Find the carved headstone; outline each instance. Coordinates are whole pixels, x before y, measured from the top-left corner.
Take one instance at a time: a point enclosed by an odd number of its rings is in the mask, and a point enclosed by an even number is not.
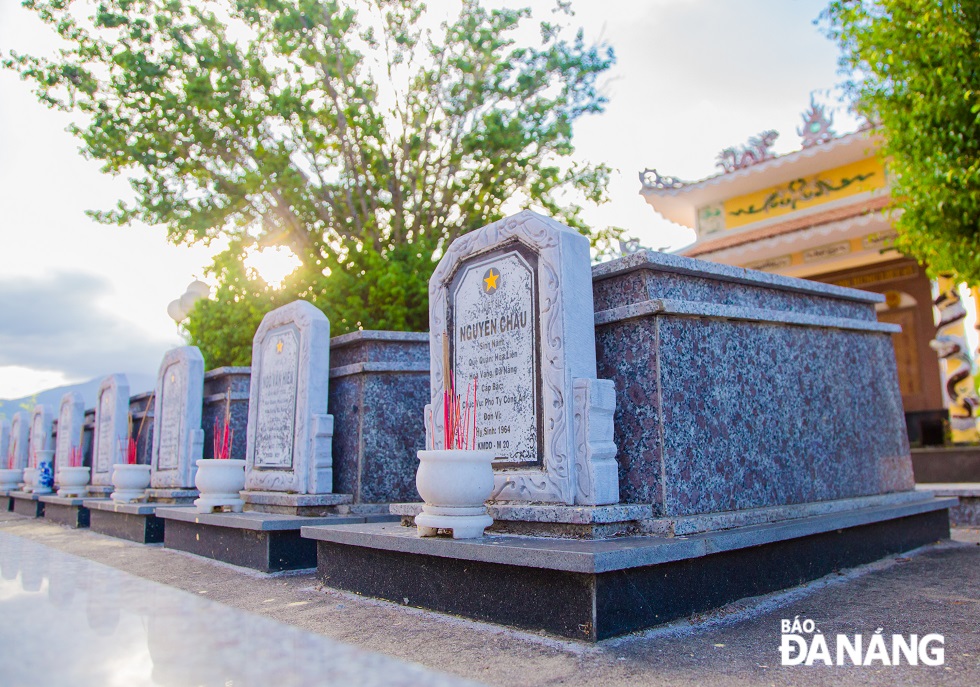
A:
[[[125,448],[129,435],[129,387],[127,378],[121,374],[114,374],[107,377],[101,382],[96,399],[92,461],[92,473],[91,484],[95,486],[110,486],[112,482],[112,472],[114,464],[125,462]]]
[[[84,419],[84,400],[81,395],[76,392],[68,392],[62,396],[59,408],[55,448],[55,463],[60,466],[69,466],[70,451],[74,448],[80,448],[82,444],[82,435]]]
[[[201,427],[204,375],[204,360],[198,348],[193,346],[183,346],[171,350],[166,353],[160,366],[156,386],[154,412],[155,420],[151,459],[152,473],[151,488],[193,489],[196,470],[196,461],[203,456],[204,431]]]
[[[0,460],[2,460],[2,464],[0,468],[8,468],[7,462],[9,457],[10,431],[10,422],[5,418],[0,418]]]
[[[30,442],[30,465],[35,467],[39,451],[49,450],[53,449],[53,418],[50,408],[45,404],[36,404],[31,413],[29,442]]]
[[[329,321],[323,313],[308,302],[296,301],[266,314],[256,333],[253,342],[246,456],[246,491],[288,492],[295,494],[327,494],[333,492],[332,453],[333,417],[327,414],[330,332]]]
[[[611,381],[596,379],[594,320],[589,242],[584,236],[546,217],[527,211],[467,234],[451,243],[429,282],[430,312],[431,405],[426,408],[428,446],[443,447],[444,336],[448,336],[450,364],[459,392],[476,378],[478,386],[477,448],[496,451],[494,501],[545,502],[573,505],[604,505],[618,502],[618,479],[612,419],[616,391]]]
[[[26,468],[28,466],[29,446],[29,414],[25,411],[19,411],[14,414],[11,424],[10,437],[6,459],[6,466],[16,469]]]

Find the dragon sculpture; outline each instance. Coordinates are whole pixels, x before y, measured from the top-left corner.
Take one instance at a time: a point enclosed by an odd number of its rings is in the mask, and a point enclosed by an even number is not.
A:
[[[776,131],[771,129],[762,132],[756,136],[750,138],[745,146],[737,147],[729,147],[722,150],[716,158],[716,165],[722,168],[727,173],[742,169],[775,157],[771,147],[780,134]]]
[[[946,288],[940,288],[940,293],[933,302],[938,314],[937,336],[929,345],[946,364],[946,383],[945,388],[949,404],[950,427],[952,431],[954,442],[976,438],[975,412],[980,405],[980,401],[973,387],[972,364],[969,355],[963,326],[966,310],[958,294],[956,284],[951,282]]]

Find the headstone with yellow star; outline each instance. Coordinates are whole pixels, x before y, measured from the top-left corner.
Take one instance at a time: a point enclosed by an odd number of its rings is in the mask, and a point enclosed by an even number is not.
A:
[[[618,477],[613,439],[612,411],[615,407],[615,388],[609,380],[597,380],[590,252],[589,241],[576,231],[541,215],[526,211],[459,237],[447,250],[429,282],[430,314],[431,400],[426,419],[429,446],[443,447],[444,349],[448,348],[450,380],[460,395],[477,380],[477,407],[476,448],[496,452],[494,500],[557,503],[572,505],[604,505],[618,502]]]
[[[205,432],[202,428],[202,417],[204,374],[204,358],[196,346],[182,346],[170,350],[165,354],[158,371],[154,400],[154,428],[151,455],[151,489],[195,490],[196,461],[202,458]]]
[[[333,419],[327,412],[329,371],[330,327],[327,317],[313,305],[304,301],[295,301],[270,312],[263,319],[254,337],[247,432],[245,501],[252,510],[263,510],[266,505],[277,509],[291,507],[286,501],[298,508],[313,504],[310,495],[324,495],[323,503],[334,502],[332,453]]]

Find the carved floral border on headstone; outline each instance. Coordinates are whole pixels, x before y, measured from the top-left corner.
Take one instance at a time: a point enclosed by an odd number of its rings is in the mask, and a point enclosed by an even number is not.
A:
[[[112,374],[102,380],[96,398],[93,440],[91,485],[108,486],[112,484],[112,472],[114,464],[127,462],[124,449],[129,439],[129,387],[127,377],[122,374]]]
[[[253,339],[253,343],[246,454],[246,490],[287,492],[299,494],[324,494],[333,492],[332,444],[333,419],[327,412],[329,368],[330,324],[325,314],[306,301],[295,301],[270,312],[263,319]]]
[[[462,308],[452,300],[460,287],[460,273],[467,289],[474,280],[468,273],[476,270],[487,281],[487,293],[497,289],[495,255],[525,268],[500,266],[522,280],[522,269],[531,269],[534,279],[531,293],[536,361],[516,360],[513,369],[525,369],[533,363],[537,379],[503,375],[481,387],[480,437],[487,438],[511,431],[509,427],[495,427],[493,404],[501,401],[485,395],[494,385],[518,382],[540,396],[534,406],[539,413],[537,459],[524,461],[502,455],[495,465],[494,501],[507,501],[597,505],[618,503],[618,478],[612,419],[616,394],[612,381],[596,379],[594,320],[589,242],[584,236],[549,218],[526,211],[464,235],[450,245],[429,281],[430,315],[431,402],[426,408],[425,424],[428,446],[443,445],[444,346],[455,351],[457,344],[476,336],[489,338],[513,335],[505,319],[495,325],[489,317],[485,323],[454,321],[454,307],[471,314],[480,308]],[[489,362],[495,359],[491,348],[487,348]],[[456,379],[457,384],[471,383],[471,379]],[[448,333],[450,339],[447,347],[442,338]],[[504,389],[497,393],[518,393]]]
[[[11,424],[8,452],[4,459],[4,466],[20,469],[28,467],[29,445],[29,413],[25,411],[19,411],[14,414]]]
[[[167,351],[159,367],[154,398],[154,428],[151,455],[151,488],[193,489],[195,485],[196,461],[203,457],[204,432],[201,426],[202,418],[204,375],[204,358],[196,346],[182,346]]]
[[[72,448],[80,449],[82,445],[82,429],[84,421],[84,399],[78,392],[69,392],[64,394],[60,400],[55,445],[55,463],[60,466],[68,466]]]
[[[50,407],[45,404],[36,404],[31,412],[29,446],[30,455],[29,460],[31,465],[35,466],[39,450],[40,451],[53,449],[52,431],[53,427],[53,417]]]

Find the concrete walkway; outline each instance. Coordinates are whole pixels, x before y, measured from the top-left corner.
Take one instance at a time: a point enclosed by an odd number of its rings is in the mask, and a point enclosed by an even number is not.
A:
[[[353,596],[320,586],[311,571],[285,575],[265,575],[151,545],[140,545],[82,530],[71,530],[39,520],[4,513],[0,515],[0,533],[19,537],[229,606],[272,619],[374,653],[417,664],[427,669],[490,685],[924,685],[980,685],[980,530],[956,530],[955,541],[929,546],[912,553],[834,575],[783,593],[740,602],[710,616],[589,646]],[[868,666],[780,666],[781,619],[811,619],[831,644],[837,634],[871,636],[881,627],[891,649],[891,634],[944,635],[944,665],[882,665],[880,661]],[[3,623],[12,622],[0,598]],[[378,669],[398,671],[397,661]],[[281,679],[274,687],[288,687],[290,683]],[[327,673],[321,684],[335,684]],[[56,684],[40,679],[37,684]]]

